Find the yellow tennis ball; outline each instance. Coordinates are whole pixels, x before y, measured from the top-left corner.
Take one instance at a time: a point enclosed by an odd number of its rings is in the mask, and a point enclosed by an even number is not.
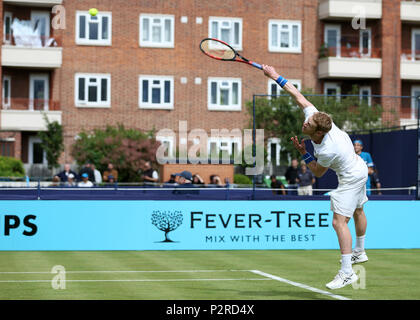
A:
[[[92,16],[96,16],[98,12],[98,11],[96,8],[92,8],[89,10],[89,14]]]

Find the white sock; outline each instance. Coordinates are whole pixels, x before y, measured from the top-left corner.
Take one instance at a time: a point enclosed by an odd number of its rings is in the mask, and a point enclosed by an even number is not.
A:
[[[356,252],[360,252],[364,251],[364,247],[365,235],[361,236],[357,236],[356,239],[356,244],[354,250]]]
[[[342,271],[347,274],[351,274],[353,272],[352,268],[351,259],[352,254],[342,254],[341,268],[341,272]]]

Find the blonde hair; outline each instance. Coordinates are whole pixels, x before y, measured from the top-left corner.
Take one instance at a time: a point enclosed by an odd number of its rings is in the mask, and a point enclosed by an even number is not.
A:
[[[323,112],[318,112],[313,115],[313,120],[317,126],[316,131],[321,131],[326,133],[330,131],[332,127],[332,120],[331,116]]]

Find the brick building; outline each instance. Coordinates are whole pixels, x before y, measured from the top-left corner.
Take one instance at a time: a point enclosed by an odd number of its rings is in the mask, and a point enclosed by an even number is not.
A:
[[[168,128],[177,133],[180,119],[187,121],[189,129],[230,129],[247,127],[249,119],[245,104],[256,93],[272,93],[272,83],[257,70],[244,65],[214,61],[200,53],[198,46],[201,39],[211,36],[227,40],[246,56],[259,62],[273,65],[299,88],[312,88],[318,93],[347,93],[355,83],[360,87],[360,95],[420,95],[420,2],[384,0],[303,0],[287,1],[229,0],[199,1],[195,0],[161,1],[105,0],[2,0],[0,4],[3,39],[1,58],[2,93],[0,115],[0,154],[21,158],[28,169],[46,163],[36,134],[45,128],[44,115],[63,124],[65,137],[65,149],[61,163],[72,161],[70,150],[80,131],[121,123],[126,126],[146,130]],[[409,123],[416,119],[414,99],[399,100],[393,99],[392,103],[381,101],[385,108],[397,107],[401,123]],[[234,149],[236,141],[215,141],[210,141],[209,147]],[[269,152],[279,153],[278,140],[271,138]],[[92,18],[88,13],[90,7],[98,7],[99,14]],[[173,148],[175,143],[171,137],[159,137]],[[26,21],[32,32],[27,31],[19,21]],[[320,49],[323,42],[328,47],[321,56]],[[361,29],[356,26],[363,21],[367,22]],[[354,19],[361,14],[366,20]]]

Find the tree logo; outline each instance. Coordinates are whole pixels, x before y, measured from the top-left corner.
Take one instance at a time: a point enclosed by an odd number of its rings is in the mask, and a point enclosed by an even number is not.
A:
[[[168,211],[164,211],[154,210],[151,219],[152,224],[158,229],[164,232],[166,238],[162,242],[175,242],[168,237],[168,233],[175,230],[182,224],[183,220],[183,216],[181,211],[173,211],[175,212]]]

